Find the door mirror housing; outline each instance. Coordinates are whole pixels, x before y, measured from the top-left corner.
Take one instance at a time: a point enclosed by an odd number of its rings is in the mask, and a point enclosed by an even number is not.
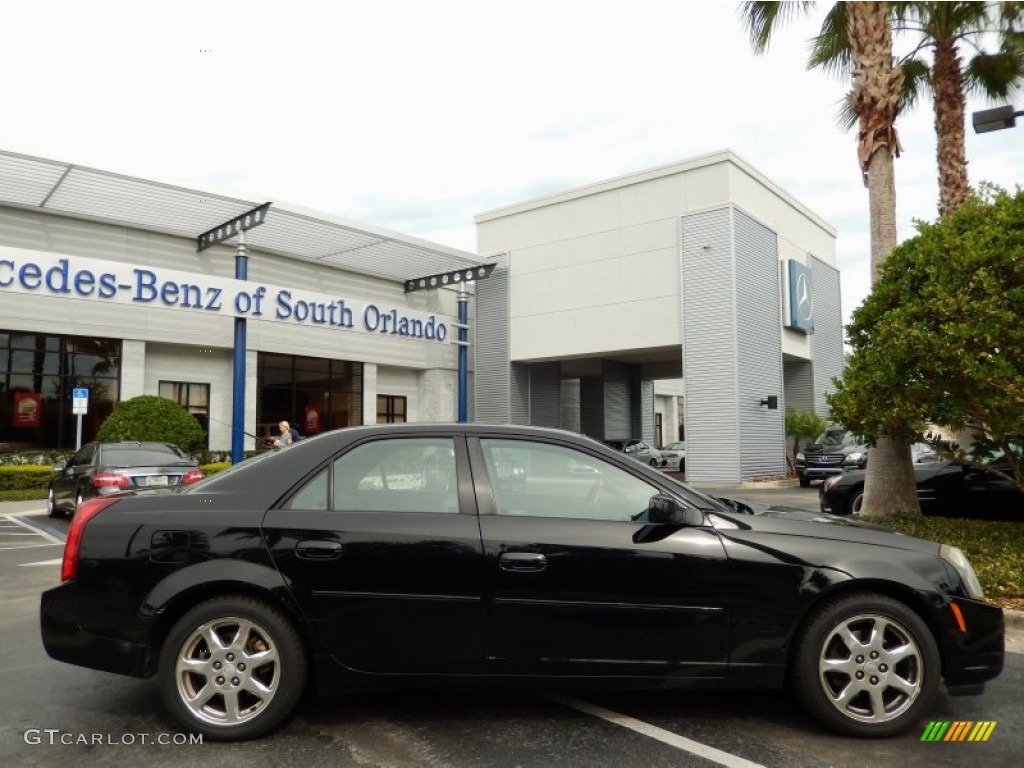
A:
[[[64,471],[66,464],[63,462],[58,462],[53,465],[53,470],[58,473]]]
[[[650,498],[648,510],[648,522],[655,524],[672,523],[689,523],[691,519],[687,509],[678,503],[675,499],[663,494],[658,494]]]

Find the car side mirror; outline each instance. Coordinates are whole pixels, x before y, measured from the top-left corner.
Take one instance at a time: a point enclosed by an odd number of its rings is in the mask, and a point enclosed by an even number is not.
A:
[[[58,462],[53,465],[54,472],[61,472],[65,469],[66,465],[64,462]]]
[[[687,521],[687,510],[669,496],[658,494],[650,498],[648,510],[648,521],[653,524],[672,523],[683,523]]]

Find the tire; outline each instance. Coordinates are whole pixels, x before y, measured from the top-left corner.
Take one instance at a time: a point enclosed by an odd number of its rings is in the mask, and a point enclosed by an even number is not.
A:
[[[652,458],[652,459],[649,460],[649,466],[654,468],[658,467],[658,460]]]
[[[75,496],[74,505],[72,509],[72,517],[76,514],[81,506],[84,502],[83,493],[81,489],[77,489]]]
[[[852,515],[859,514],[862,508],[864,493],[863,487],[859,487],[852,492],[849,497],[847,502],[846,509],[847,514]]]
[[[54,518],[65,518],[65,513],[56,506],[55,499],[55,493],[51,485],[48,489],[46,503],[46,510],[49,517]]]
[[[275,729],[292,713],[304,690],[308,669],[308,662],[302,641],[292,623],[280,612],[260,600],[245,596],[222,596],[200,603],[179,619],[168,634],[160,654],[158,673],[160,692],[165,706],[184,727],[214,741],[235,741],[259,737]],[[212,649],[209,639],[216,635],[222,646]],[[258,658],[269,652],[273,655],[261,663]]]
[[[872,593],[854,593],[835,597],[822,604],[803,627],[796,639],[790,671],[793,692],[807,711],[821,723],[845,735],[861,737],[888,737],[902,733],[915,726],[931,707],[938,691],[941,673],[939,656],[935,639],[921,618],[905,604],[886,596]],[[841,702],[840,695],[853,693]]]
[[[811,483],[811,480],[807,478],[802,474],[798,474],[800,487],[805,488],[810,487]]]

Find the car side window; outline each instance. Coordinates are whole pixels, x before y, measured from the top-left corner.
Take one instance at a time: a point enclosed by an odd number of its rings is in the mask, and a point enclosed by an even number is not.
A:
[[[362,444],[335,460],[332,469],[333,476],[332,507],[336,511],[373,512],[459,513],[454,442],[452,438],[389,438]]]
[[[319,472],[285,503],[282,508],[293,510],[326,510],[328,506],[328,471],[325,469]]]
[[[525,440],[506,440],[483,438],[481,444],[497,512],[501,515],[570,518],[617,521],[640,520],[647,511],[651,497],[660,492],[656,487],[605,461],[568,447]]]
[[[95,450],[95,446],[89,445],[84,447],[75,454],[69,462],[69,466],[85,466],[91,463],[93,455]]]

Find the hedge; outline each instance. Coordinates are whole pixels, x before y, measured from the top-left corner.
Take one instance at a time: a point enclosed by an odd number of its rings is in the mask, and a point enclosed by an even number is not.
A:
[[[20,466],[0,466],[0,491],[15,491],[41,489],[45,491],[46,487],[55,474],[52,466],[38,465],[24,465]]]

